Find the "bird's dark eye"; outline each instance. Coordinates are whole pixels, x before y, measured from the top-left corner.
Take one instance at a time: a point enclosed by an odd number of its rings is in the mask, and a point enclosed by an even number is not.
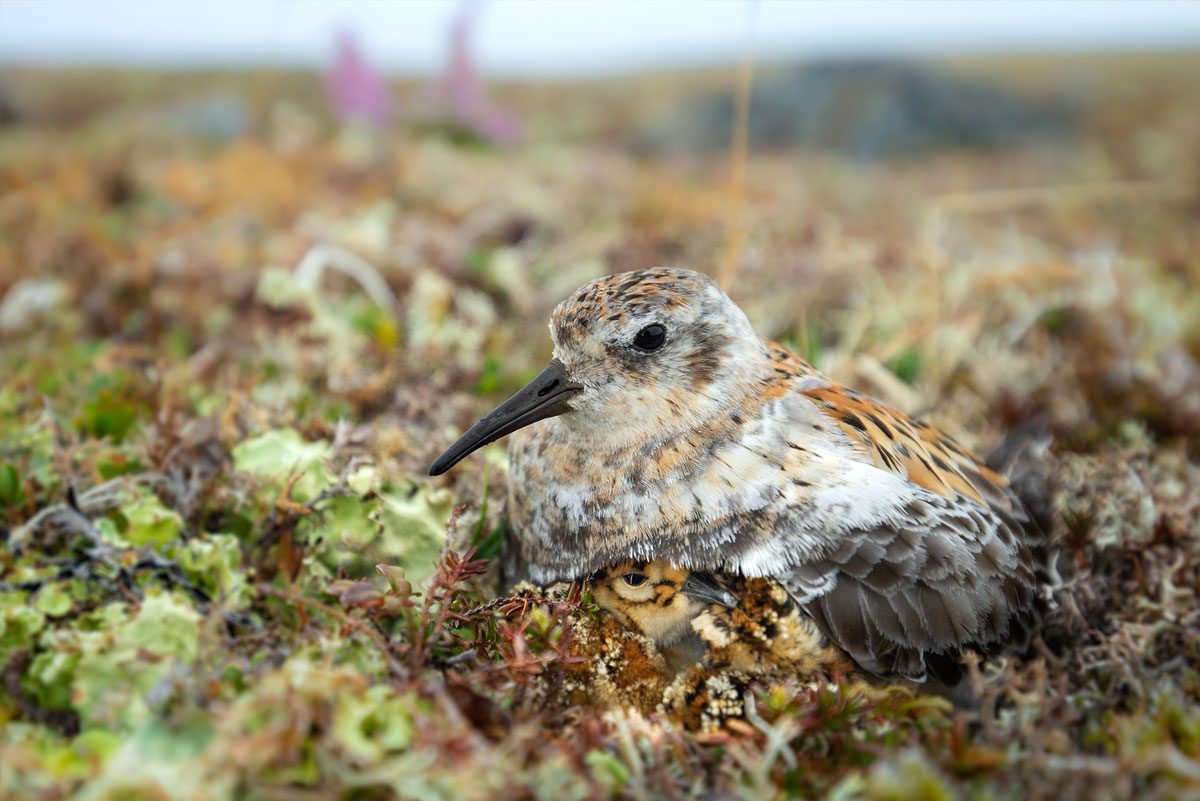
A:
[[[635,337],[633,343],[634,347],[644,352],[649,352],[657,350],[664,344],[665,340],[666,328],[662,325],[657,323],[653,323],[642,328]]]
[[[623,574],[622,579],[630,586],[636,587],[642,585],[647,579],[647,575],[635,572]]]

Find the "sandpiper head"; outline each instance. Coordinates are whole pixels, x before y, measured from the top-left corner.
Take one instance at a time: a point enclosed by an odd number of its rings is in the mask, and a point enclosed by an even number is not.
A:
[[[638,631],[661,645],[670,644],[689,632],[692,620],[712,603],[731,609],[738,603],[736,598],[706,575],[675,567],[662,560],[648,562],[628,560],[597,571],[588,578],[588,587],[598,607],[613,615],[625,625]]]
[[[554,345],[554,360],[537,378],[473,427],[434,464],[430,474],[438,475],[477,448],[540,419],[562,415],[562,422],[580,441],[624,446],[646,442],[697,426],[745,396],[748,385],[747,376],[766,362],[768,353],[743,312],[707,277],[689,270],[663,268],[615,274],[590,282],[558,305],[552,314],[550,327]]]

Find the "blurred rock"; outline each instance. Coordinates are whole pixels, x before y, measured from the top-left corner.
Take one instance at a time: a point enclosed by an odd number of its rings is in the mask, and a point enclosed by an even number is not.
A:
[[[1060,142],[1070,137],[1075,125],[1075,106],[1066,99],[1044,99],[1021,95],[985,82],[959,77],[914,63],[894,61],[835,61],[796,67],[763,77],[752,90],[748,144],[758,149],[817,148],[868,160],[912,155],[947,149],[989,149],[1036,142]],[[734,95],[724,92],[699,98],[669,118],[656,120],[639,134],[642,146],[654,151],[718,150],[728,148],[734,111]]]
[[[14,125],[20,122],[23,116],[20,111],[14,99],[4,87],[0,85],[0,128]]]
[[[221,92],[207,96],[179,101],[162,108],[154,116],[152,124],[162,133],[217,142],[227,142],[237,138],[247,131],[249,124],[249,114],[246,102],[241,96],[230,92]]]

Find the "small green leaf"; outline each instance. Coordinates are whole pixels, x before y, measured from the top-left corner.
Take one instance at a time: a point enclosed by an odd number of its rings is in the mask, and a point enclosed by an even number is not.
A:
[[[594,779],[599,782],[610,787],[623,788],[627,786],[630,778],[629,768],[615,756],[605,751],[594,749],[585,754],[584,761],[589,768]]]
[[[480,395],[489,395],[500,391],[504,377],[504,369],[500,359],[490,356],[485,359],[480,377],[475,386],[475,392]]]
[[[352,316],[352,324],[360,332],[374,341],[383,349],[389,350],[397,346],[401,332],[393,315],[388,311],[373,305],[359,310]]]
[[[14,649],[30,647],[38,633],[42,630],[45,624],[45,615],[39,610],[23,603],[0,607],[0,662]]]
[[[485,275],[493,255],[491,251],[478,248],[472,248],[464,255],[463,262],[465,268],[473,274],[481,276]]]
[[[333,479],[325,465],[330,449],[328,443],[320,440],[313,442],[305,441],[298,432],[292,429],[278,429],[239,443],[233,451],[235,469],[272,481],[277,488],[281,488],[291,475],[298,472],[304,474],[293,489],[292,499],[301,502],[309,500],[331,484]]]
[[[211,741],[215,731],[210,721],[198,716],[185,721],[183,725],[171,726],[164,725],[163,721],[153,718],[143,721],[130,738],[130,742],[136,747],[136,751],[147,759],[163,764],[172,764],[197,757]]]
[[[923,368],[923,358],[918,350],[914,348],[908,348],[887,362],[887,367],[904,382],[911,385],[919,378]]]
[[[388,753],[404,749],[410,744],[414,731],[411,719],[411,700],[403,696],[397,696],[391,687],[377,685],[370,688],[363,694],[343,694],[339,696],[332,726],[332,735],[341,747],[364,763],[375,762]]]
[[[0,505],[7,506],[15,506],[22,502],[24,494],[20,476],[16,468],[8,462],[0,463]]]
[[[406,598],[412,594],[412,588],[411,583],[407,580],[403,568],[394,565],[376,564],[376,571],[385,578],[391,592]]]
[[[114,453],[97,464],[97,470],[106,481],[119,476],[140,472],[143,468],[141,462],[136,459],[131,459],[120,453]]]
[[[249,601],[250,593],[242,567],[242,556],[238,539],[230,534],[203,533],[187,540],[178,542],[169,549],[169,555],[175,559],[188,577],[222,601],[228,609],[240,608]]]
[[[135,392],[136,378],[119,371],[114,373],[106,373],[95,376],[88,386],[86,395],[87,399],[82,410],[82,417],[78,424],[82,432],[97,438],[106,438],[119,443],[126,438],[135,425],[140,411],[146,408],[144,403],[137,400]]]
[[[80,754],[85,757],[96,757],[100,759],[105,759],[118,751],[124,739],[115,733],[98,729],[90,729],[81,733],[74,741],[73,745]]]
[[[1048,333],[1052,335],[1061,335],[1067,332],[1070,327],[1078,318],[1076,310],[1068,306],[1058,306],[1046,309],[1038,319],[1038,324]]]
[[[70,611],[74,603],[72,598],[66,588],[60,583],[54,583],[42,587],[36,596],[35,605],[38,610],[51,617],[59,617]]]
[[[503,542],[506,528],[502,519],[494,528],[476,542],[476,558],[483,559],[493,559],[499,555]]]
[[[388,561],[404,567],[409,582],[420,587],[432,572],[445,538],[445,527],[454,499],[447,493],[422,487],[407,494],[394,491],[379,493],[379,507],[373,516],[382,526],[382,535],[377,545]]]
[[[182,520],[177,513],[163,506],[157,497],[150,493],[146,493],[121,510],[130,525],[124,533],[124,538],[130,543],[136,546],[149,545],[157,547],[167,544],[177,538],[182,528]]]

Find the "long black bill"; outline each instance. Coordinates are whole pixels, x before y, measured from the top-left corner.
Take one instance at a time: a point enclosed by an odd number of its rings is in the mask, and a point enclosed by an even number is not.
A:
[[[571,410],[568,401],[583,388],[570,381],[565,368],[556,358],[532,381],[475,424],[435,461],[428,472],[432,476],[441,475],[474,451],[510,433],[540,420],[563,414]]]
[[[713,579],[703,574],[691,573],[685,580],[681,588],[681,593],[709,603],[715,603],[731,609],[737,606],[737,598],[729,591],[717,585]]]

